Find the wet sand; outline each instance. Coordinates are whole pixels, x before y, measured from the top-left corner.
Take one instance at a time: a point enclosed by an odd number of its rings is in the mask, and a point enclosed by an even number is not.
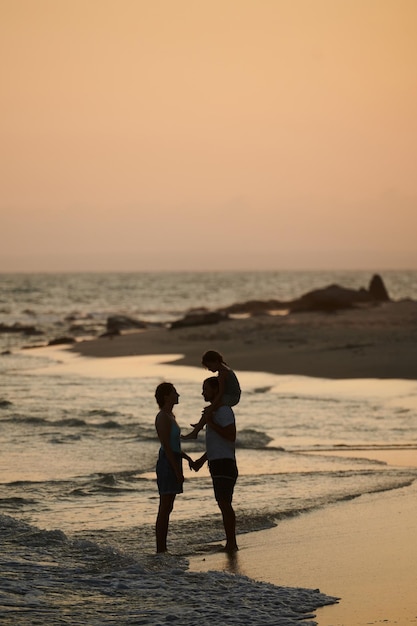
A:
[[[315,588],[340,598],[340,603],[318,609],[315,616],[319,626],[362,626],[372,624],[394,624],[404,626],[417,623],[417,602],[416,598],[417,576],[417,483],[409,487],[382,493],[366,495],[347,502],[343,502],[290,519],[283,520],[276,528],[238,536],[240,550],[233,561],[221,553],[199,555],[190,559],[190,569],[197,571],[222,570],[239,572],[257,580],[271,582],[276,585]],[[417,449],[411,453],[407,451],[404,463],[417,466]],[[402,454],[396,451],[395,464]],[[384,453],[385,461],[391,455]]]

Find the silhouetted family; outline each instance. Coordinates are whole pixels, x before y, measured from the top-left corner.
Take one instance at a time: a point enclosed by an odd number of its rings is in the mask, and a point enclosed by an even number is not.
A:
[[[182,436],[173,411],[174,406],[178,404],[180,396],[172,382],[164,382],[158,385],[155,394],[156,401],[160,409],[155,420],[155,427],[161,444],[156,467],[157,481],[160,499],[156,523],[156,548],[158,553],[166,552],[169,522],[176,495],[183,492],[184,477],[182,467],[183,459],[187,460],[191,469],[198,472],[207,461],[212,480],[215,498],[221,511],[226,538],[225,551],[230,552],[237,551],[235,514],[232,504],[234,488],[238,475],[235,453],[236,429],[235,416],[232,408],[240,401],[241,392],[240,385],[235,373],[227,364],[220,353],[210,349],[202,356],[202,365],[217,375],[204,379],[202,393],[205,401],[210,404],[203,409],[201,418],[197,424],[192,424],[193,429],[188,435]],[[195,439],[205,426],[206,432],[206,451],[200,458],[194,461],[181,449],[181,440]]]

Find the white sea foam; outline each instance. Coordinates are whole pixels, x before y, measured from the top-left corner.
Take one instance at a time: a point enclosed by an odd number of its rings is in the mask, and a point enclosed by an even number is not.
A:
[[[311,619],[304,624],[314,624],[312,612],[320,606],[333,603],[336,599],[322,594],[317,590],[281,587],[254,581],[242,576],[219,572],[191,573],[187,571],[187,562],[184,558],[167,555],[140,558],[88,541],[71,541],[60,531],[43,531],[0,514],[0,531],[2,536],[0,608],[2,624],[18,624],[24,626],[35,623],[83,625],[140,624],[152,626],[174,622],[183,626],[210,625],[214,622],[231,626],[240,624],[295,626],[303,618]]]

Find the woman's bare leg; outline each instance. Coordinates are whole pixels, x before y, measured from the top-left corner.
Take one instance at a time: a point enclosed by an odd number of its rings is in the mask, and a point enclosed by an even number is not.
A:
[[[156,541],[157,553],[162,553],[167,551],[167,539],[169,523],[170,514],[172,511],[176,494],[160,495],[160,500],[155,529],[156,533]]]

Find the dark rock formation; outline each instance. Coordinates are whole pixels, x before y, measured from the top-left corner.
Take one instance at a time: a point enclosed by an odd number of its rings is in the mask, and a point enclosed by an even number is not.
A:
[[[342,287],[335,284],[319,289],[313,290],[292,301],[266,300],[267,301],[253,300],[233,304],[218,311],[230,314],[244,314],[255,315],[272,311],[287,310],[291,312],[320,311],[330,312],[362,305],[376,305],[382,302],[390,300],[389,296],[382,279],[379,275],[374,275],[370,282],[369,289],[362,288],[357,290]]]
[[[325,288],[311,291],[291,303],[289,308],[291,312],[314,311],[324,311],[331,312],[340,309],[352,308],[362,304],[375,305],[381,302],[390,300],[389,296],[381,277],[375,274],[370,281],[369,289],[362,288],[358,290],[346,288],[336,285],[331,285]]]
[[[35,328],[35,326],[31,325],[23,325],[16,323],[12,325],[8,325],[0,322],[0,333],[21,333],[27,336],[40,335],[45,334],[41,331]]]
[[[193,312],[188,314],[182,318],[171,323],[170,329],[174,329],[193,326],[199,326],[204,325],[215,324],[228,319],[228,315],[221,311],[206,311],[202,312]]]
[[[60,337],[50,340],[47,345],[50,346],[65,344],[71,344],[76,343],[76,339],[72,337],[67,337],[63,336],[65,337]]]
[[[116,331],[128,330],[139,329],[145,329],[147,326],[145,322],[127,316],[121,315],[114,315],[107,318],[107,333],[113,333]]]
[[[382,302],[390,301],[390,297],[383,281],[380,275],[376,274],[372,278],[370,282],[369,289],[369,293],[373,299],[377,301]]]
[[[228,314],[248,314],[252,315],[277,310],[284,310],[288,308],[288,303],[272,299],[266,301],[256,300],[252,300],[240,303],[236,303],[222,309],[221,311]]]
[[[373,300],[368,291],[364,289],[357,290],[345,288],[335,284],[324,288],[311,291],[305,294],[290,304],[289,308],[291,312],[316,311],[326,311],[330,312],[340,309],[351,308],[360,303],[371,303]]]

